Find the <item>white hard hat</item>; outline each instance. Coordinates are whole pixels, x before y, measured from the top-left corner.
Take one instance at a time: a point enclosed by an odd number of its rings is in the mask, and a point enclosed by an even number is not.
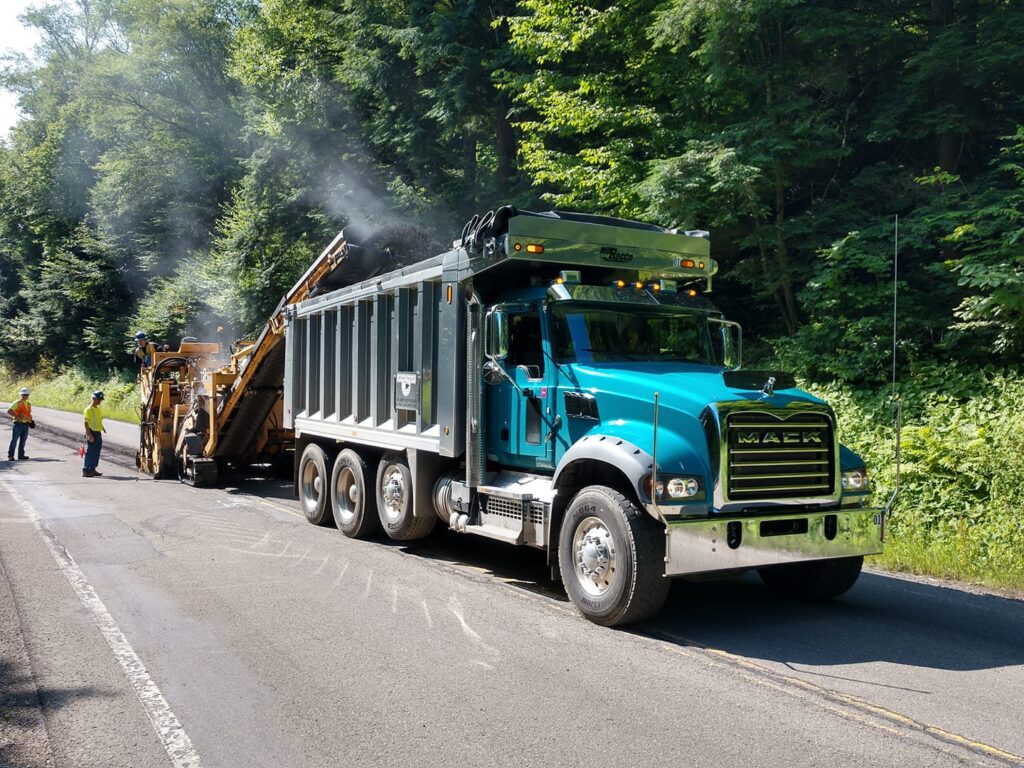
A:
[[[30,391],[27,387],[23,387],[20,391],[20,395],[29,395]]]

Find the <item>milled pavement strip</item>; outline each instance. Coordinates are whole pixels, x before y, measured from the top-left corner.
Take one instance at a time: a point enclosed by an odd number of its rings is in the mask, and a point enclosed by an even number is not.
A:
[[[83,606],[92,617],[111,648],[114,656],[140,700],[161,743],[175,768],[202,768],[201,760],[184,729],[156,684],[149,675],[140,659],[73,558],[55,535],[43,522],[32,504],[4,479],[0,476],[0,485],[25,512],[39,533],[61,571],[71,585]]]
[[[767,683],[775,683],[772,687],[799,697],[822,708],[869,726],[907,738],[913,733],[923,734],[946,744],[956,746],[974,753],[999,760],[1012,765],[1024,765],[1024,757],[914,719],[851,695],[831,690],[794,676],[784,674],[741,656],[660,631],[642,630],[644,637],[669,642],[662,647],[669,652],[692,657],[696,651],[708,654],[706,661],[720,667],[744,670],[747,677],[757,682],[756,678]],[[881,723],[855,714],[852,710],[881,719]],[[813,695],[817,700],[800,695],[801,691]]]

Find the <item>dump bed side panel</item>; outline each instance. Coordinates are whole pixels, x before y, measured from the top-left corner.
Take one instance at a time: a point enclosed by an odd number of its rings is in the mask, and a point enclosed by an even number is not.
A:
[[[458,353],[461,313],[457,290],[448,291],[442,280],[439,264],[417,270],[409,269],[327,294],[294,306],[287,314],[284,423],[301,433],[388,448],[425,450],[447,456],[457,456],[462,450],[464,426],[458,399],[464,386],[463,354]]]

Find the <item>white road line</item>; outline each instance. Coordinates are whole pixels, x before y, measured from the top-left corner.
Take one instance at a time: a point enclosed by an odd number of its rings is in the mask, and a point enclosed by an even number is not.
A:
[[[162,745],[175,768],[201,768],[200,758],[183,727],[154,681],[88,580],[56,536],[43,522],[32,504],[4,479],[0,477],[0,485],[26,513],[40,535],[61,571],[70,584],[85,609],[92,617],[106,640],[129,682],[135,691]]]

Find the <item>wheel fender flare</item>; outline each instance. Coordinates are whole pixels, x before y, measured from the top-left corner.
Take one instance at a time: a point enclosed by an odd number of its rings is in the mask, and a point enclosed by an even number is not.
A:
[[[617,437],[597,434],[592,434],[584,437],[573,444],[563,456],[552,478],[552,486],[557,492],[564,483],[567,471],[575,463],[586,460],[610,465],[620,471],[628,480],[638,499],[642,502],[645,498],[643,479],[653,471],[653,456],[636,445]]]

